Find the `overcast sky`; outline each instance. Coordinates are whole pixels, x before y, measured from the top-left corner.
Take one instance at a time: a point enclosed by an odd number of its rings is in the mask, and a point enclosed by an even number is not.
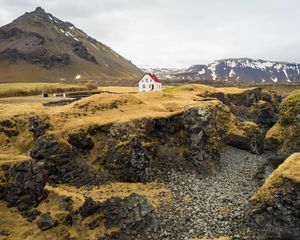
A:
[[[34,0],[0,0],[0,26],[5,25],[25,12],[34,10],[38,5],[62,20],[70,22],[90,35],[113,49],[136,64],[163,67],[183,67],[195,64],[208,63],[217,59],[236,57],[245,57],[296,62],[300,62],[300,0],[294,0],[163,0]]]

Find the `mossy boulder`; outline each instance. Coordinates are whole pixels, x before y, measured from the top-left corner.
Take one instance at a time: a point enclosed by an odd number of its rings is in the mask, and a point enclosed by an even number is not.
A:
[[[284,99],[280,106],[280,112],[278,122],[270,129],[266,135],[265,140],[265,148],[268,150],[277,150],[277,153],[284,156],[288,156],[294,152],[300,151],[300,91],[294,91],[291,95]]]
[[[253,226],[257,229],[263,232],[268,236],[274,237],[269,239],[282,239],[286,236],[291,237],[286,239],[300,239],[300,224],[299,226],[300,218],[300,153],[295,153],[285,160],[268,178],[259,190],[251,199],[251,212],[250,216]]]
[[[252,122],[243,122],[238,124],[230,129],[227,136],[225,140],[228,144],[238,148],[246,150],[251,152],[255,154],[261,154],[263,150],[263,140],[264,136],[262,132],[256,123]]]

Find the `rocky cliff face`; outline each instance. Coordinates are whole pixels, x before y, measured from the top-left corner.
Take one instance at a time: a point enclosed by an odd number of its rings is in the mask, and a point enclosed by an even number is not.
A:
[[[250,59],[244,58],[246,59],[230,59],[218,60],[207,65],[195,65],[183,70],[169,71],[163,76],[167,79],[198,81],[216,81],[233,82],[256,83],[300,83],[300,64],[280,62],[259,60]]]
[[[128,79],[135,79],[141,74],[140,70],[129,61],[119,55],[105,45],[90,37],[71,23],[62,21],[38,7],[34,12],[27,13],[13,21],[13,22],[0,28],[0,82],[27,82],[42,81],[77,80],[92,79],[104,80],[108,78],[113,79],[117,79],[121,78]],[[36,71],[28,71],[24,70],[25,67],[31,69]]]

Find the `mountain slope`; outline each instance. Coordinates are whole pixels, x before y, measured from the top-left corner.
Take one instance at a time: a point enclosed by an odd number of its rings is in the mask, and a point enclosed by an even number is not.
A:
[[[172,76],[174,79],[187,80],[212,81],[215,80],[235,82],[260,83],[285,83],[300,82],[300,64],[270,61],[247,59],[249,58],[241,58],[239,59],[227,59],[214,61],[214,62],[207,65],[195,65],[189,68],[173,73]]]
[[[141,75],[141,71],[137,67],[105,45],[90,37],[72,24],[67,22],[62,21],[52,15],[45,12],[42,8],[38,7],[35,11],[23,15],[9,24],[0,28],[0,82],[43,82],[65,80],[67,81],[91,79],[96,80],[111,80],[134,79]]]

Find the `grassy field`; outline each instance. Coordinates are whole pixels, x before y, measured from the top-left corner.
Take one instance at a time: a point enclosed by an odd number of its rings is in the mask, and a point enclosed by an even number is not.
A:
[[[87,90],[87,87],[83,85],[76,85],[57,83],[15,83],[11,84],[0,84],[0,98],[10,97],[23,96],[32,96],[41,94],[43,92],[53,93],[68,92],[84,90]]]

